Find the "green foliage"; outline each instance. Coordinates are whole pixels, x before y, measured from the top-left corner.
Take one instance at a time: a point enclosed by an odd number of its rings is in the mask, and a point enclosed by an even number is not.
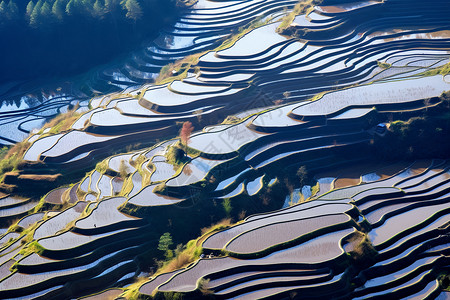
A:
[[[320,186],[319,182],[315,182],[317,183],[313,186],[312,185],[311,192],[312,197],[317,194],[320,190]]]
[[[440,274],[439,278],[438,276],[438,281],[441,288],[446,291],[449,292],[450,292],[450,274],[448,273],[442,273],[444,274]]]
[[[218,47],[214,50],[216,51],[223,50],[231,47],[241,38],[249,32],[253,30],[269,23],[270,19],[263,20],[263,18],[259,16],[252,21],[246,25],[238,28],[238,32],[232,35],[227,39]]]
[[[95,170],[100,173],[103,174],[107,171],[108,168],[108,164],[106,160],[102,161],[96,164]]]
[[[7,154],[9,149],[7,146],[3,146],[5,147],[0,148],[0,160],[3,160]]]
[[[178,167],[185,162],[185,151],[177,144],[173,145],[171,145],[167,150],[165,155],[167,162],[177,167]]]
[[[142,18],[143,14],[143,13],[142,9],[137,0],[126,0],[125,5],[126,11],[127,9],[126,17],[135,21]]]
[[[422,116],[411,118],[406,121],[398,120],[391,122],[387,131],[384,137],[376,137],[373,144],[373,147],[376,153],[380,158],[389,160],[406,159],[437,158],[448,158],[450,151],[450,141],[448,137],[450,134],[450,108],[444,103],[438,107],[425,111]]]
[[[35,5],[33,1],[29,1],[26,7],[26,16],[28,16],[28,19],[30,17],[33,11]]]
[[[10,148],[6,147],[1,148],[0,153],[0,177],[3,178],[4,173],[17,170],[19,169],[19,167],[23,160],[23,156],[26,151],[30,146],[29,142],[24,141],[16,144]]]
[[[27,73],[27,78],[62,75],[70,75],[90,69],[94,66],[107,62],[115,58],[120,54],[133,48],[140,44],[142,40],[156,37],[163,26],[173,23],[180,10],[190,4],[177,5],[177,0],[29,0],[0,0],[0,36],[5,40],[14,40],[14,43],[6,43],[2,45],[3,56],[9,58],[3,61],[0,81],[21,78]],[[68,62],[67,57],[72,57]]]
[[[157,249],[162,251],[167,252],[173,243],[171,235],[169,232],[166,232],[160,237],[159,242]]]
[[[353,250],[349,252],[350,255],[354,261],[358,266],[362,266],[366,265],[367,266],[375,262],[375,257],[379,254],[371,242],[367,234],[357,230],[349,240],[349,243],[353,245]]]
[[[232,209],[231,202],[230,198],[225,198],[223,201],[223,207],[227,216],[230,217],[230,216]]]
[[[432,76],[437,75],[439,74],[444,76],[450,73],[450,62],[442,66],[426,72],[422,75],[428,76]]]
[[[383,69],[389,69],[392,65],[388,63],[384,62],[377,61],[378,68],[379,67]]]
[[[207,287],[210,281],[209,279],[202,278],[201,277],[197,283],[198,288],[203,295],[209,295],[213,294],[213,291]]]
[[[290,25],[294,20],[296,16],[303,14],[308,14],[313,10],[315,5],[318,5],[323,1],[319,0],[300,0],[295,6],[293,10],[281,19],[281,23],[277,29],[278,32],[282,32],[290,26]]]
[[[238,117],[231,115],[230,115],[225,118],[225,120],[221,123],[224,124],[235,124],[239,123],[242,119]]]
[[[156,84],[162,84],[169,83],[175,80],[181,80],[186,78],[188,72],[192,66],[198,63],[200,57],[207,52],[202,52],[196,54],[190,55],[180,60],[170,64],[166,65],[161,68],[159,75],[155,80]],[[175,74],[171,73],[175,70]]]
[[[65,11],[65,6],[63,2],[63,0],[56,0],[53,4],[52,9],[52,13],[56,18],[57,20],[62,21],[64,17]]]

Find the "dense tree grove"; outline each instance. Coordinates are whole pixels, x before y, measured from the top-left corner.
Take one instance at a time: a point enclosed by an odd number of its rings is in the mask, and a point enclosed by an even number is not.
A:
[[[10,0],[0,0],[0,34],[2,41],[0,64],[2,68],[0,75],[0,81],[56,75],[64,75],[85,70],[95,65],[107,62],[119,54],[127,50],[133,49],[144,40],[155,37],[164,25],[173,20],[183,6],[182,1],[172,0],[32,0],[28,1]]]

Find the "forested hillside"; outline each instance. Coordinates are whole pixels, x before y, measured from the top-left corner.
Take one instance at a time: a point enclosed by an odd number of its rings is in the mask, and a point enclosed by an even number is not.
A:
[[[65,75],[82,71],[95,65],[108,62],[120,53],[133,48],[144,40],[155,36],[163,26],[172,20],[185,5],[183,1],[171,0],[35,0],[28,1],[9,0],[2,0],[0,4],[0,33],[3,42],[0,52],[0,64],[2,68],[0,75],[0,81],[33,78],[37,76]]]

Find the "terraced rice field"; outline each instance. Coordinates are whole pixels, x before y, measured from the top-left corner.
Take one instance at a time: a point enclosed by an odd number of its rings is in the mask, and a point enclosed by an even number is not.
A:
[[[62,164],[80,164],[94,155],[100,155],[97,150],[107,145],[117,147],[142,138],[158,139],[178,131],[173,125],[174,121],[191,121],[197,126],[203,126],[231,114],[255,108],[304,101],[320,92],[374,81],[378,84],[351,88],[346,91],[326,94],[321,101],[302,105],[297,104],[258,116],[249,124],[236,125],[227,131],[235,131],[232,139],[219,132],[201,135],[192,140],[192,146],[208,153],[209,138],[218,134],[214,147],[221,153],[234,151],[247,142],[260,136],[251,130],[268,133],[291,130],[291,126],[303,126],[298,120],[313,118],[321,120],[326,114],[333,123],[362,119],[374,105],[379,109],[386,106],[416,107],[421,105],[413,101],[437,96],[448,87],[441,77],[420,79],[419,73],[448,62],[448,32],[439,1],[419,20],[424,27],[395,31],[396,27],[417,23],[417,17],[412,12],[421,9],[399,0],[384,3],[373,2],[350,9],[326,9],[336,5],[324,3],[307,16],[300,15],[289,28],[294,34],[290,36],[276,34],[276,28],[281,24],[276,20],[284,8],[292,8],[296,1],[239,1],[232,4],[224,3],[210,7],[210,1],[199,1],[199,7],[181,19],[174,29],[174,33],[167,32],[165,38],[161,37],[138,64],[130,63],[127,67],[138,66],[146,60],[146,69],[155,72],[172,59],[217,46],[217,38],[257,16],[263,16],[262,26],[247,33],[229,48],[210,51],[201,57],[196,65],[196,75],[192,66],[186,79],[161,86],[146,85],[126,93],[95,98],[90,103],[92,110],[85,113],[73,127],[74,131],[55,138],[51,135],[36,140],[26,155],[26,159]],[[210,37],[198,48],[190,44],[206,35]],[[393,66],[385,70],[377,66],[377,61],[385,61]],[[159,41],[174,38],[174,45],[162,46]],[[361,23],[356,12],[365,14],[369,17]],[[399,80],[400,73],[405,78],[419,77],[412,80]],[[73,144],[74,140],[84,141],[78,145]],[[279,118],[278,114],[287,115],[289,118]],[[295,38],[299,31],[302,39]],[[200,2],[208,3],[206,9]],[[191,40],[187,45],[181,40]]]
[[[433,190],[442,184],[423,177],[422,173],[447,172],[447,167],[440,161],[436,161],[420,173],[409,172],[409,176],[401,178],[395,175],[387,179],[364,184],[366,191],[376,191],[354,199],[355,187],[347,187],[349,199],[338,200],[328,197],[301,204],[276,212],[247,217],[245,222],[213,234],[202,243],[203,253],[216,252],[222,248],[226,257],[202,258],[193,265],[175,275],[160,275],[149,282],[158,282],[159,286],[151,285],[155,290],[150,293],[150,284],[144,283],[139,291],[145,296],[156,293],[160,295],[170,292],[178,292],[189,298],[201,295],[199,289],[217,297],[253,299],[254,295],[265,297],[288,297],[291,292],[318,297],[332,296],[346,298],[389,297],[404,298],[437,297],[441,292],[436,277],[448,264],[447,257],[450,202],[446,196],[437,197],[424,191],[420,192],[406,188],[393,199],[388,192],[398,185],[407,186],[406,182],[414,183],[421,177],[423,183],[428,182]],[[367,242],[375,253],[358,252],[361,245],[355,238],[367,231]],[[364,267],[354,265],[360,255],[371,255],[374,262]],[[386,208],[390,207],[381,222],[370,222],[370,215]],[[377,207],[367,214],[361,205],[376,201]],[[339,223],[339,215],[328,215],[327,211],[341,212],[350,222]],[[393,202],[404,204],[408,208],[389,205]],[[319,230],[321,221],[329,224]],[[279,227],[274,233],[273,224]],[[299,219],[306,224],[299,226]],[[448,191],[448,183],[442,183]],[[304,236],[298,230],[308,233]],[[375,184],[381,187],[372,189]]]
[[[151,45],[120,68],[103,72],[99,77],[125,89],[121,92],[92,98],[89,111],[84,111],[68,131],[56,134],[47,132],[30,137],[31,145],[23,159],[40,167],[68,172],[100,162],[97,167],[73,185],[61,187],[46,194],[39,205],[36,200],[8,195],[0,199],[0,220],[4,226],[13,225],[0,236],[0,298],[35,298],[64,299],[89,296],[93,299],[119,296],[127,287],[142,298],[157,298],[180,294],[187,299],[211,296],[218,298],[365,298],[369,297],[426,298],[448,297],[439,280],[449,267],[448,248],[450,174],[448,161],[435,159],[391,164],[358,165],[371,160],[370,146],[377,135],[373,129],[375,120],[389,121],[393,116],[407,118],[425,111],[447,107],[441,93],[450,89],[450,81],[432,70],[449,62],[450,50],[448,7],[447,2],[437,0],[425,4],[402,0],[368,1],[355,3],[326,0],[311,7],[307,15],[300,14],[280,33],[281,17],[292,10],[297,1],[282,0],[220,1],[199,0],[195,6]],[[204,236],[197,245],[204,255],[181,269],[149,277],[149,267],[161,253],[157,249],[160,236],[168,231],[184,243],[198,234],[199,229],[223,218],[252,214],[239,224]],[[309,172],[321,174],[315,187],[304,184],[292,191],[302,191],[305,202],[281,209],[286,194],[278,193],[284,174],[305,165]],[[199,60],[187,68],[186,78],[158,85],[152,84],[136,85],[154,77],[166,63],[197,53]],[[175,137],[184,121],[190,121],[197,130],[186,143]],[[335,169],[344,163],[353,167],[354,175]],[[242,35],[219,48],[231,32]],[[238,116],[229,124],[217,124],[229,115]],[[183,157],[175,161],[169,155],[177,148]],[[1,131],[0,141],[16,141]],[[124,152],[124,146],[138,144],[137,149]],[[139,285],[127,286],[139,277]],[[13,115],[8,127],[16,124]],[[251,20],[254,27],[245,31]]]

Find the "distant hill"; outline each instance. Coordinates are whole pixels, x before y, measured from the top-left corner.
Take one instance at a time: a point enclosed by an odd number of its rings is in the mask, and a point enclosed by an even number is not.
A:
[[[94,66],[108,62],[119,54],[131,49],[145,40],[156,36],[164,25],[172,21],[179,11],[185,7],[184,2],[177,0],[33,0],[29,1],[9,0],[2,0],[0,4],[0,35],[3,41],[0,51],[0,65],[2,69],[0,73],[0,82],[19,79],[28,79],[38,77],[69,75],[86,70]]]

